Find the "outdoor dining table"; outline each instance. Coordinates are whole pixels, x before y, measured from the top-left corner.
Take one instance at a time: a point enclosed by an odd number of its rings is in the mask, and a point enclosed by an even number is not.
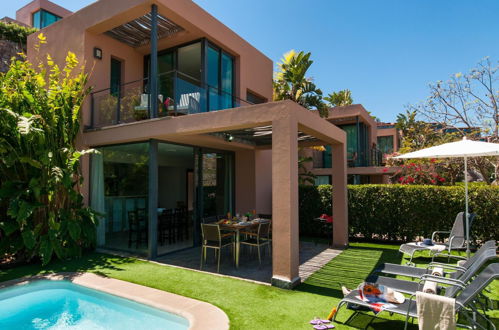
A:
[[[220,229],[226,231],[234,232],[236,240],[235,245],[236,250],[235,252],[236,264],[236,268],[240,267],[239,266],[240,239],[240,231],[243,230],[250,230],[258,228],[258,225],[262,222],[253,220],[254,221],[249,221],[244,223],[244,224],[240,222],[238,223],[224,224],[225,223],[218,224],[220,225]]]

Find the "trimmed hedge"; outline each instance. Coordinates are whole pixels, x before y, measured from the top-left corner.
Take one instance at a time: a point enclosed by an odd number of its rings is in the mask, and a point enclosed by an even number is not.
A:
[[[350,236],[361,236],[368,239],[406,240],[413,240],[419,236],[430,237],[432,232],[438,230],[450,230],[458,212],[464,211],[464,192],[462,186],[428,186],[406,185],[349,185],[348,190],[349,220]],[[471,185],[469,189],[470,212],[478,214],[472,226],[472,238],[476,240],[499,239],[499,187],[495,186]],[[320,234],[321,225],[312,219],[324,213],[331,214],[331,185],[316,186],[300,186],[300,234],[305,235],[316,236]]]
[[[18,25],[14,23],[6,23],[0,21],[0,39],[8,40],[14,42],[19,42],[26,45],[28,35],[29,35],[39,30],[35,28],[26,27]]]

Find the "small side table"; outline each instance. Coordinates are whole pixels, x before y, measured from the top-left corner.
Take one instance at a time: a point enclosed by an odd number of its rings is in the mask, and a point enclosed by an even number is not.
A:
[[[422,251],[430,251],[431,254],[435,254],[444,250],[445,250],[445,246],[443,245],[435,244],[431,245],[427,245],[420,242],[411,242],[413,243],[402,244],[399,249],[399,252],[406,254],[410,256],[410,260],[406,263],[408,264],[406,265],[415,266],[415,263],[412,262],[413,257],[415,253],[415,252]]]

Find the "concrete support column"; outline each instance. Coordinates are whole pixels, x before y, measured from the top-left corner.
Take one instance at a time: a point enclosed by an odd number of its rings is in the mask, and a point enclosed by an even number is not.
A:
[[[347,185],[347,169],[346,144],[336,144],[331,146],[332,148],[332,177],[333,191],[332,195],[333,215],[334,219],[333,224],[333,243],[334,247],[342,248],[348,246],[348,208]]]
[[[273,135],[272,140],[272,208],[273,212],[272,235],[272,241],[273,253],[272,258],[273,266],[272,285],[290,289],[300,283],[299,272],[299,233],[298,210],[298,127],[296,119],[287,117],[274,120],[272,124]]]

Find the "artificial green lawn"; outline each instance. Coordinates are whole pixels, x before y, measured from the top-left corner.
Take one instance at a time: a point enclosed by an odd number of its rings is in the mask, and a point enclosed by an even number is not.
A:
[[[354,289],[379,263],[386,262],[404,263],[397,251],[399,246],[359,243],[353,243],[350,248],[335,258],[301,285],[296,290],[290,291],[230,278],[223,277],[141,261],[133,258],[125,258],[96,253],[87,254],[81,259],[63,262],[55,262],[45,267],[33,265],[19,267],[9,270],[0,270],[0,281],[43,273],[84,271],[91,272],[159,289],[208,302],[218,306],[228,314],[233,329],[311,329],[307,322],[316,316],[324,318],[341,298],[340,283]],[[347,325],[337,323],[335,328],[342,329],[364,328],[371,320],[370,328],[378,329],[399,329],[403,327],[402,317],[381,313],[378,318],[373,320],[371,316],[364,314],[351,319]],[[499,299],[499,280],[492,285],[496,306]],[[343,309],[338,316],[340,321],[345,322],[352,313]],[[427,258],[417,258],[416,262],[428,262]],[[494,318],[499,318],[498,310],[491,313]]]

